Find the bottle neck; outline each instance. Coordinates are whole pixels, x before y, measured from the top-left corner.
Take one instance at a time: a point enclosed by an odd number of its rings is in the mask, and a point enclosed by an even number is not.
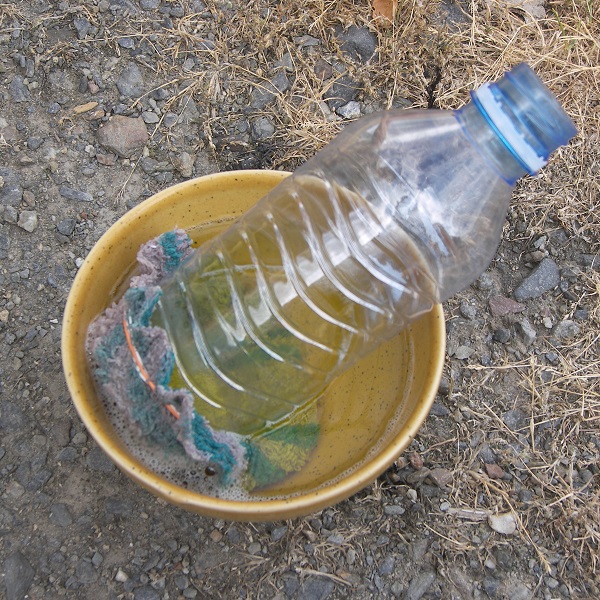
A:
[[[490,120],[483,113],[474,101],[455,111],[455,113],[466,135],[499,174],[509,185],[513,186],[517,180],[528,172],[526,168],[506,143],[503,137]]]

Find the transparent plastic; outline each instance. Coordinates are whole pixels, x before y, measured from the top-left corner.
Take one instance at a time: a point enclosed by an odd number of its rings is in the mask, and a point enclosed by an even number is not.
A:
[[[165,283],[154,321],[166,329],[176,354],[175,384],[187,386],[197,397],[196,408],[216,427],[247,435],[260,432],[316,398],[335,377],[433,307],[469,285],[485,270],[497,249],[514,182],[528,171],[521,154],[534,154],[542,161],[575,132],[570,120],[542,82],[524,65],[516,79],[541,88],[526,93],[543,95],[548,106],[519,100],[523,92],[506,77],[498,83],[519,109],[501,112],[512,128],[510,136],[503,135],[503,122],[494,112],[488,99],[476,100],[457,111],[392,110],[367,116],[346,127],[336,139],[273,190],[235,224],[197,250]],[[561,121],[562,137],[547,134],[541,109]]]

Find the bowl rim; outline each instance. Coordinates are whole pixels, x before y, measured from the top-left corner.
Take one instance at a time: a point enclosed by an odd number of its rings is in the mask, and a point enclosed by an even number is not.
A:
[[[80,329],[75,308],[77,300],[83,292],[82,283],[89,275],[88,268],[102,256],[104,247],[120,230],[178,192],[198,183],[225,183],[233,178],[237,183],[246,178],[271,179],[275,185],[290,174],[284,171],[262,170],[238,170],[205,175],[170,186],[146,199],[123,215],[105,231],[88,254],[74,280],[66,302],[63,318],[61,349],[64,374],[73,403],[88,431],[119,469],[151,493],[185,509],[208,516],[238,521],[272,521],[310,514],[337,503],[364,488],[389,467],[414,438],[426,418],[435,399],[444,366],[445,348],[445,320],[442,306],[438,303],[426,316],[434,321],[431,329],[432,347],[439,350],[430,360],[429,376],[423,385],[417,407],[406,420],[400,432],[379,452],[355,470],[334,483],[330,483],[309,492],[280,499],[250,500],[231,500],[213,497],[181,487],[162,478],[132,456],[120,441],[98,423],[98,419],[78,380],[80,373],[75,354],[74,337]]]

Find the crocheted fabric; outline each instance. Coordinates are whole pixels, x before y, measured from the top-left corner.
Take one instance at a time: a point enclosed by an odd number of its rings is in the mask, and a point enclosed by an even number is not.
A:
[[[207,420],[195,410],[193,393],[187,389],[172,389],[169,385],[175,365],[175,358],[166,331],[150,324],[153,311],[161,296],[160,281],[175,270],[191,252],[191,240],[183,230],[175,230],[164,234],[142,246],[138,253],[139,274],[131,279],[130,286],[121,299],[93,321],[88,330],[86,348],[94,378],[105,401],[114,403],[138,429],[140,435],[172,452],[185,452],[193,459],[213,468],[220,478],[221,485],[226,486],[235,481],[243,481],[248,490],[272,485],[290,473],[302,469],[318,440],[319,428],[314,408],[302,412],[285,424],[255,438],[245,438],[235,433],[213,429]]]

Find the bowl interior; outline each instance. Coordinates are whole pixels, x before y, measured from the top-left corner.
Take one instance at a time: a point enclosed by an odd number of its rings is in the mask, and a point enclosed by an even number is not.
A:
[[[116,434],[107,417],[90,375],[84,349],[86,332],[90,322],[114,300],[126,284],[140,246],[152,238],[175,227],[190,228],[200,226],[225,225],[241,215],[288,174],[274,171],[236,171],[201,177],[169,188],[148,199],[127,213],[105,233],[91,251],[78,273],[67,301],[63,323],[62,350],[64,371],[73,401],[84,423],[97,442],[121,470],[151,492],[181,507],[210,516],[238,520],[275,520],[311,513],[333,504],[366,486],[388,467],[413,438],[428,413],[438,388],[444,356],[445,329],[442,308],[437,306],[398,337],[385,344],[333,383],[328,391],[331,401],[326,403],[321,419],[324,443],[318,445],[305,468],[269,490],[269,497],[245,502],[222,500],[174,485],[150,470],[132,455]],[[365,425],[364,434],[348,438],[344,419],[349,413]],[[349,471],[357,456],[362,456],[358,468]],[[381,422],[381,415],[389,415],[389,422]],[[373,413],[378,415],[379,422],[373,422]],[[332,473],[340,475],[331,482]],[[374,435],[378,441],[373,448]]]

